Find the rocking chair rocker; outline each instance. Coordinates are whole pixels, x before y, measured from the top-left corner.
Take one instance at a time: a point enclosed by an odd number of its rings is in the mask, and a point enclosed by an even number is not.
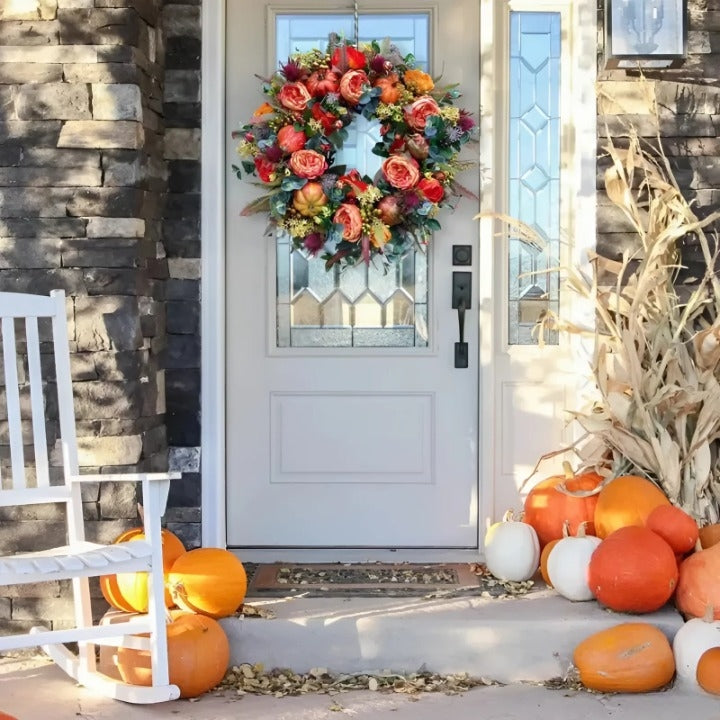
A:
[[[0,636],[0,651],[39,646],[68,674],[81,684],[110,697],[132,703],[156,703],[179,698],[179,688],[169,682],[160,517],[164,514],[171,479],[180,478],[180,473],[79,474],[64,291],[52,291],[49,296],[0,292],[0,320],[4,395],[7,431],[0,430],[0,444],[9,446],[9,459],[0,459],[0,514],[7,507],[20,506],[17,517],[23,519],[23,506],[56,503],[66,520],[66,546],[0,557],[0,595],[4,586],[72,579],[75,626],[69,629],[32,628],[29,633]],[[82,483],[98,483],[124,481],[142,484],[145,540],[109,545],[85,542],[81,493]],[[88,579],[110,573],[148,571],[149,612],[121,624],[94,625]],[[95,645],[128,646],[151,652],[152,686],[129,685],[99,672],[96,666]],[[46,396],[56,384],[59,433],[57,444],[62,450],[62,477],[55,480],[49,460],[48,443],[57,433],[46,419]],[[50,325],[55,370],[54,379],[46,372],[53,362],[41,362],[41,340],[46,340],[44,323]],[[79,653],[71,652],[64,643],[78,643]],[[41,532],[35,539],[39,544],[43,540]]]

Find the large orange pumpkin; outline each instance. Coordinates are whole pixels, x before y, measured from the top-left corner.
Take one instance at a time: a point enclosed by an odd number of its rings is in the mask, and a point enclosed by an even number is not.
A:
[[[564,522],[569,522],[569,534],[574,537],[582,523],[586,523],[586,534],[595,536],[594,525],[594,515],[598,497],[597,493],[584,496],[597,490],[604,479],[595,472],[587,472],[575,476],[569,464],[564,463],[565,474],[546,478],[533,487],[525,498],[523,520],[533,526],[536,531],[541,548],[554,539],[562,539]],[[581,493],[584,495],[574,495],[569,493]]]
[[[0,712],[0,720],[18,720],[17,718],[1,711]]]
[[[108,603],[114,608],[128,612],[136,612],[145,613],[148,609],[148,572],[135,572],[104,576],[100,577],[100,585],[103,595]],[[172,608],[174,603],[167,585],[168,574],[174,563],[186,550],[181,540],[169,530],[163,529],[162,534],[162,545],[163,567],[166,582],[165,595],[165,605]],[[140,526],[123,532],[114,543],[130,542],[145,539],[144,529]]]
[[[652,612],[663,606],[672,596],[678,581],[678,569],[673,550],[660,536],[645,527],[629,526],[616,530],[604,539],[594,552],[590,560],[588,571],[589,587],[599,602],[612,610],[623,612],[641,613]]]
[[[704,617],[708,607],[712,607],[714,620],[720,620],[720,544],[716,544],[706,549],[695,552],[682,561],[680,565],[678,584],[675,597],[675,602],[678,609],[687,616],[700,618]]]
[[[720,542],[720,523],[715,523],[703,527],[699,529],[699,538],[701,543],[702,549],[705,549]]]
[[[702,689],[711,694],[720,695],[720,647],[714,647],[705,651],[701,656],[698,662],[696,670],[696,677],[698,684]]]
[[[623,623],[598,632],[583,640],[574,650],[573,661],[579,672],[581,682],[588,688],[602,692],[623,692],[627,693],[650,692],[661,688],[672,680],[675,670],[673,651],[668,640],[661,630],[648,623]]]
[[[247,576],[241,561],[229,550],[214,548],[199,548],[185,553],[176,560],[169,575],[168,581],[172,597],[178,606],[188,611],[200,613],[216,618],[226,617],[235,612],[243,602],[247,588]]]
[[[224,631],[218,622],[206,616],[189,613],[178,613],[167,627],[169,670],[170,683],[179,686],[181,698],[190,698],[195,697],[213,688],[222,680],[229,664],[230,652],[229,642]],[[119,647],[117,654],[117,667],[123,681],[137,685],[150,686],[152,677],[149,651]]]
[[[599,493],[594,515],[595,533],[598,537],[605,538],[617,529],[628,526],[644,526],[650,513],[658,506],[671,504],[666,495],[653,483],[648,479],[638,476],[628,475],[615,478],[605,485]]]
[[[677,506],[662,504],[653,509],[647,517],[646,526],[662,537],[672,548],[676,554],[682,555],[691,551],[696,545],[699,535],[697,523],[694,518]]]

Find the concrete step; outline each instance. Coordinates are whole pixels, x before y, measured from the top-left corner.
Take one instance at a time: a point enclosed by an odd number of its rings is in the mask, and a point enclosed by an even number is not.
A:
[[[274,611],[274,618],[242,617],[226,618],[220,621],[230,639],[232,664],[261,662],[267,668],[283,667],[302,673],[321,666],[335,672],[375,672],[387,670],[405,674],[424,669],[445,674],[463,672],[501,682],[542,681],[565,675],[571,666],[573,651],[577,644],[592,633],[623,622],[640,621],[655,624],[671,639],[684,621],[670,605],[652,614],[629,615],[607,611],[594,602],[569,602],[551,589],[542,589],[524,596],[496,599],[473,596],[442,599],[337,597],[331,598],[247,598],[247,604]]]

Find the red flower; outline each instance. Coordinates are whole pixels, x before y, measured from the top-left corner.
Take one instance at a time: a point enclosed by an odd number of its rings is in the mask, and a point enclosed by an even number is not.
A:
[[[335,115],[322,109],[319,103],[315,103],[312,107],[312,112],[313,118],[321,123],[324,134],[329,135],[337,129],[342,126],[342,121]]]
[[[295,152],[291,155],[288,163],[293,173],[299,177],[304,178],[313,179],[321,176],[327,170],[328,166],[325,157],[316,151],[303,149]]]
[[[300,82],[288,82],[282,86],[277,96],[279,102],[286,108],[293,111],[299,112],[305,109],[311,97],[306,86]]]
[[[263,182],[272,182],[275,178],[276,165],[268,160],[265,156],[260,155],[260,156],[255,157],[254,162],[257,173],[260,178]]]
[[[303,148],[307,139],[305,132],[296,130],[291,124],[283,127],[277,133],[278,146],[286,153],[292,153]]]
[[[406,190],[416,186],[420,178],[419,166],[416,160],[411,157],[404,155],[399,154],[392,155],[383,162],[381,167],[383,175],[392,186],[401,190]]]
[[[364,53],[353,47],[348,46],[337,47],[333,53],[331,61],[332,66],[340,68],[343,70],[348,69],[363,69],[366,65],[366,57]],[[345,57],[343,62],[343,53],[345,53]]]
[[[348,186],[352,189],[348,196],[353,197],[357,191],[361,193],[368,189],[368,184],[361,180],[359,172],[355,169],[351,169],[349,173],[341,176],[338,180],[338,184],[342,186]]]
[[[438,203],[444,198],[444,187],[434,178],[422,178],[419,182],[417,188],[420,193],[428,200],[433,203]]]
[[[340,83],[340,93],[349,105],[356,105],[365,91],[370,86],[369,80],[365,72],[361,70],[350,70],[342,76]]]

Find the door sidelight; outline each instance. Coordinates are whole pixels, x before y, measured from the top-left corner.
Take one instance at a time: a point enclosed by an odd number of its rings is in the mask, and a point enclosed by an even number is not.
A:
[[[464,338],[465,311],[470,309],[471,305],[471,272],[465,271],[453,271],[452,288],[452,308],[458,310],[459,335],[459,342],[456,342],[454,348],[454,368],[467,368],[469,356],[468,345]]]

